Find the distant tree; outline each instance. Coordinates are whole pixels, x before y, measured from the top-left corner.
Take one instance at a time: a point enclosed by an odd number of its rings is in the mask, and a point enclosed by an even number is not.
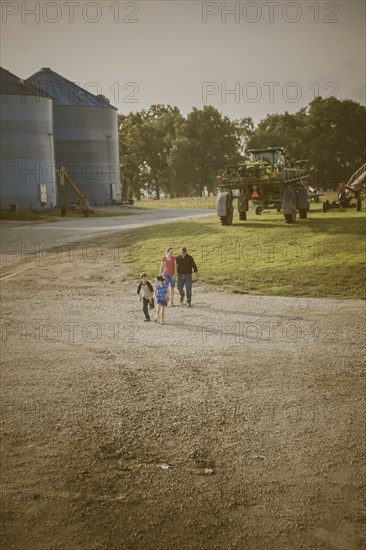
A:
[[[307,113],[306,127],[304,141],[308,154],[315,168],[319,184],[334,188],[339,182],[348,180],[353,172],[365,162],[366,152],[366,108],[351,100],[340,100],[334,97],[324,99],[317,97],[310,103]]]
[[[238,154],[242,161],[246,156],[246,151],[249,142],[253,135],[254,131],[254,123],[251,117],[245,117],[241,119],[234,119],[235,130],[239,146],[238,150]]]
[[[138,199],[143,189],[159,198],[161,190],[172,196],[202,195],[205,187],[211,192],[216,188],[216,176],[220,167],[244,159],[248,148],[287,147],[290,156],[297,159],[308,159],[312,172],[312,182],[324,186],[331,186],[349,178],[365,159],[365,142],[366,108],[351,100],[339,100],[333,97],[324,99],[317,97],[309,105],[294,114],[285,113],[268,115],[255,127],[251,117],[231,120],[212,106],[205,106],[201,109],[194,108],[184,119],[177,107],[155,105],[146,110],[119,116],[120,130],[120,155],[123,195],[134,194]]]
[[[123,188],[130,188],[139,199],[142,188],[155,193],[156,198],[160,197],[161,189],[169,193],[170,189],[169,164],[170,153],[175,141],[176,132],[183,119],[177,107],[155,105],[146,110],[120,117],[120,150],[121,168]]]
[[[168,194],[172,194],[171,175],[169,163],[172,150],[175,145],[176,135],[183,122],[183,118],[177,107],[157,105],[151,106],[149,110],[145,111],[143,116],[144,120],[142,127],[143,136],[145,145],[144,150],[145,155],[144,159],[150,171],[156,198],[159,199],[161,190]]]
[[[290,155],[296,159],[309,159],[309,168],[312,167],[312,182],[320,186],[335,187],[341,180],[347,180],[358,167],[363,163],[365,158],[366,108],[351,100],[339,100],[334,97],[324,99],[317,97],[306,107],[294,114],[290,113],[269,115],[260,122],[250,137],[248,143],[249,148],[281,146],[287,147]]]
[[[224,164],[238,160],[240,143],[239,132],[234,122],[211,106],[204,106],[203,109],[193,108],[184,121],[177,133],[177,138],[171,153],[170,162],[174,191],[178,196],[185,195],[202,195],[205,187],[210,191],[214,189],[218,169]]]
[[[287,147],[290,156],[299,159],[305,159],[307,154],[304,138],[306,119],[306,107],[295,114],[290,114],[286,112],[283,114],[276,114],[268,115],[265,119],[261,120],[256,129],[251,134],[248,141],[248,148]]]
[[[131,113],[128,115],[119,115],[119,146],[121,173],[122,195],[125,199],[133,195],[140,200],[141,189],[145,183],[149,180],[149,175],[147,167],[144,161],[144,145],[142,141],[142,134],[141,130],[142,122],[142,118],[140,113]]]

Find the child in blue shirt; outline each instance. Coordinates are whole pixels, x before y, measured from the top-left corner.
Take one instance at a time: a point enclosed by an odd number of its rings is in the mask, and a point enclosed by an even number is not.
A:
[[[156,317],[153,321],[158,322],[160,314],[161,312],[161,319],[160,323],[164,325],[164,319],[165,309],[167,305],[168,283],[163,276],[157,276],[155,282],[156,282],[155,289],[155,296],[157,307]]]

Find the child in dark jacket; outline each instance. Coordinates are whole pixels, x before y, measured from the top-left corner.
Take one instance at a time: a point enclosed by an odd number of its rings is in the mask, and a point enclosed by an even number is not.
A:
[[[142,298],[143,306],[143,312],[145,317],[144,322],[150,322],[149,307],[149,303],[152,308],[153,304],[153,288],[151,284],[148,280],[147,273],[142,273],[140,277],[141,281],[137,289],[137,295],[140,302]]]

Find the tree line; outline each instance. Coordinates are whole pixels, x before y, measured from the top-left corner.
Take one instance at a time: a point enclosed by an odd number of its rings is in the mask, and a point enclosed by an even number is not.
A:
[[[334,97],[325,98],[317,97],[311,103],[294,114],[268,114],[256,127],[251,117],[232,120],[211,106],[205,106],[201,109],[194,108],[187,116],[183,116],[177,107],[154,105],[148,109],[119,116],[119,140],[122,192],[124,197],[140,199],[144,193],[160,199],[161,192],[171,197],[200,196],[206,192],[215,192],[217,171],[226,165],[246,160],[246,149],[282,146],[287,147],[289,155],[297,160],[307,160],[312,184],[325,188],[335,188],[339,182],[347,180],[358,167],[365,162],[366,150],[366,108],[351,100],[340,100]]]

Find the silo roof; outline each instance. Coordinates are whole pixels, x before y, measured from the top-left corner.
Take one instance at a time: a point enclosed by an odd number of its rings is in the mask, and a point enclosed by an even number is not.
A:
[[[50,98],[50,96],[45,93],[41,90],[36,88],[30,83],[26,82],[4,68],[0,67],[0,95],[22,95],[47,97]]]
[[[118,110],[110,104],[108,99],[101,95],[97,96],[84,89],[48,68],[42,68],[40,71],[29,77],[26,81],[45,93],[51,96],[55,105],[68,106],[92,106],[109,108]]]

